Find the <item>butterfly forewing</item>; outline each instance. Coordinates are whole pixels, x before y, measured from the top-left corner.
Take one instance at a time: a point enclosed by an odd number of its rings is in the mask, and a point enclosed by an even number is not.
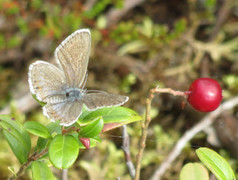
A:
[[[49,63],[42,61],[37,61],[29,66],[29,74],[28,78],[31,93],[36,95],[38,100],[45,102],[47,102],[46,98],[53,94],[56,94],[62,92],[62,90],[66,83],[65,82],[64,74],[63,73],[60,69],[53,65]]]
[[[84,30],[80,30],[76,31],[64,40],[57,48],[55,52],[55,56],[66,77],[67,83],[69,87],[80,87],[82,84],[84,80],[86,74],[89,58],[91,44],[91,40],[90,31],[86,29],[82,29]]]
[[[99,92],[101,93],[93,93],[85,94],[83,97],[83,102],[89,110],[96,110],[96,109],[104,107],[119,106],[123,104],[128,101],[128,97],[126,96],[114,94],[112,94],[104,92]]]

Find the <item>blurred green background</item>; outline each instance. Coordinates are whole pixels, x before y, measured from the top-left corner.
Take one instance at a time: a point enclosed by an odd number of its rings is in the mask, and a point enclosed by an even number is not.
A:
[[[219,81],[223,89],[224,100],[231,98],[237,94],[238,90],[238,0],[172,0],[168,1],[160,0],[90,0],[86,1],[68,0],[45,1],[41,0],[0,0],[0,113],[10,113],[23,121],[32,120],[46,124],[50,121],[43,116],[41,109],[30,95],[27,78],[29,64],[40,59],[54,63],[54,51],[61,41],[75,30],[82,28],[90,28],[92,35],[92,45],[88,70],[87,89],[96,89],[128,95],[130,99],[126,106],[132,108],[143,116],[145,109],[145,101],[150,89],[158,85],[184,91],[188,89],[192,81],[200,77],[210,77]],[[152,114],[153,120],[149,129],[147,144],[142,163],[142,175],[141,179],[146,180],[163,160],[181,135],[207,114],[197,112],[188,105],[182,110],[183,99],[164,94],[155,97],[152,106]],[[93,149],[81,151],[75,165],[69,169],[69,179],[111,180],[119,177],[123,180],[129,180],[130,176],[126,168],[123,152],[121,148],[121,129],[119,128],[108,133],[102,135],[103,141]],[[171,169],[164,175],[164,179],[178,179],[181,168],[187,162],[199,161],[193,149],[203,146],[211,147],[228,159],[237,174],[238,143],[228,143],[230,138],[233,142],[238,142],[238,132],[237,107],[233,111],[224,113],[219,119],[219,123],[223,123],[222,128],[215,125],[215,136],[220,138],[220,146],[217,146],[214,140],[208,140],[212,133],[200,133],[194,138],[175,162]],[[1,141],[0,146],[0,179],[7,179],[10,173],[7,167],[13,167],[17,172],[19,164],[11,151],[0,130]],[[140,123],[128,125],[128,131],[131,137],[131,150],[133,161],[135,161],[140,133]],[[27,172],[20,179],[31,179],[31,172]],[[52,170],[60,180],[61,171],[52,169]]]

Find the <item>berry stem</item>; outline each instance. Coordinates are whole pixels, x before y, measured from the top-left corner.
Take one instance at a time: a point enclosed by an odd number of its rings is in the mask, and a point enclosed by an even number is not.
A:
[[[186,96],[192,92],[190,91],[185,91],[185,92],[174,90],[170,88],[162,88],[162,89],[157,87],[151,90],[152,93],[169,93],[175,96],[179,96],[188,97]]]

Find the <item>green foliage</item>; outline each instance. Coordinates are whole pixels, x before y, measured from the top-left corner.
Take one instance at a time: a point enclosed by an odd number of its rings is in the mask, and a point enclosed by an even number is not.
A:
[[[79,140],[80,137],[85,137],[90,138],[90,148],[96,146],[96,143],[101,141],[99,135],[102,131],[104,124],[118,123],[117,126],[110,127],[113,128],[129,123],[140,120],[141,118],[136,112],[130,109],[121,107],[112,107],[110,108],[105,108],[94,111],[84,111],[80,119],[79,123],[75,123],[75,126],[62,129],[58,121],[44,126],[38,122],[30,121],[25,122],[24,126],[19,122],[8,115],[0,115],[0,125],[3,129],[3,133],[9,144],[13,152],[22,164],[29,161],[29,154],[31,147],[30,135],[26,132],[28,132],[38,137],[37,143],[35,149],[35,154],[45,152],[34,161],[31,167],[33,179],[45,179],[42,177],[49,177],[46,179],[50,179],[54,178],[47,165],[43,162],[38,160],[39,158],[44,159],[48,157],[55,168],[66,169],[73,165],[79,154],[79,149],[85,149],[84,145]],[[85,122],[80,124],[80,120]]]
[[[229,74],[224,76],[223,75],[223,80],[228,89],[232,91],[238,92],[238,76],[237,76],[233,74]]]
[[[199,158],[210,171],[220,180],[235,180],[236,178],[234,172],[228,163],[224,158],[214,151],[208,148],[200,148],[196,150],[196,154],[197,154]]]
[[[29,33],[29,29],[26,19],[22,17],[18,17],[20,18],[17,18],[16,23],[17,21],[18,28],[21,30],[19,31],[25,35],[28,33]]]
[[[6,43],[7,48],[13,48],[19,46],[22,41],[22,40],[19,36],[15,35],[16,36],[13,36],[9,39],[7,41],[7,45]]]
[[[103,108],[93,111],[89,111],[85,110],[81,115],[78,121],[78,122],[80,125],[84,125],[99,117],[102,117],[104,122],[104,124],[115,123],[119,123],[120,125],[121,126],[130,123],[134,122],[139,121],[141,120],[141,116],[137,115],[139,114],[137,113],[131,109],[123,107],[111,107],[107,108]]]
[[[43,4],[42,0],[32,0],[31,6],[34,8],[38,9],[41,8],[42,4]]]
[[[182,169],[180,173],[180,180],[192,180],[190,179],[197,180],[209,180],[209,175],[207,170],[202,164],[198,163],[187,163]]]
[[[30,133],[43,138],[47,139],[51,137],[51,135],[47,128],[39,123],[31,121],[27,121],[29,122],[24,123],[24,127],[26,130],[27,131]]]
[[[6,9],[6,13],[10,15],[13,15],[18,13],[20,9],[19,8],[19,3],[18,5],[17,1],[9,2],[6,1],[4,5]]]
[[[126,93],[132,92],[131,91],[131,86],[135,84],[136,82],[136,75],[132,73],[128,74],[122,81],[121,85],[121,89]]]
[[[73,13],[68,13],[70,14],[65,14],[67,15],[63,16],[62,22],[63,20],[63,25],[64,23],[66,27],[68,27],[71,32],[75,31],[76,30],[80,27],[82,23],[82,19],[80,17]]]
[[[103,119],[102,117],[98,117],[94,119],[91,123],[86,126],[82,127],[79,133],[79,136],[83,137],[92,138],[98,135],[102,130],[104,125]]]
[[[3,49],[5,46],[5,39],[3,34],[0,34],[0,49]]]
[[[135,23],[132,21],[129,21],[125,22],[121,22],[110,34],[111,38],[115,40],[115,42],[116,42],[121,45],[122,44],[127,43],[131,41],[137,40],[139,38],[139,34],[135,27],[136,27]]]
[[[214,0],[205,0],[205,1],[204,5],[211,10],[215,10],[214,9],[216,5],[216,2],[218,1]]]
[[[54,176],[51,170],[47,165],[45,162],[41,161],[34,161],[31,166],[32,172],[32,174],[33,180],[47,179],[48,180],[55,180]]]
[[[111,31],[111,38],[113,38],[119,45],[123,44],[123,46],[119,49],[118,53],[119,55],[123,55],[129,53],[137,53],[147,51],[154,52],[152,51],[157,51],[159,46],[163,45],[168,44],[173,40],[177,39],[186,29],[186,20],[182,19],[176,22],[173,31],[170,31],[166,25],[155,24],[150,18],[147,17],[143,19],[142,23],[138,24],[134,24],[132,21],[124,22],[120,23],[117,27],[112,33]]]
[[[153,132],[153,136],[149,137],[148,136],[147,147],[148,148],[144,153],[142,161],[142,167],[146,168],[147,167],[152,164],[157,164],[162,163],[160,162],[164,160],[166,154],[171,151],[171,150],[173,146],[179,138],[179,133],[174,130],[171,130],[165,131],[161,126],[157,125],[153,125],[151,132]],[[138,137],[140,132],[140,125],[138,122],[133,129],[128,128],[128,132],[129,132],[131,137]],[[136,154],[138,150],[137,146],[138,142],[138,138],[137,141],[135,138],[132,143],[132,147],[131,151]],[[131,132],[135,131],[135,133]]]
[[[29,134],[25,131],[22,125],[16,120],[10,116],[8,115],[0,115],[0,126],[3,130],[4,135],[8,142],[13,152],[22,164],[27,161],[28,156],[31,148],[31,143]]]
[[[93,7],[90,11],[86,11],[84,14],[84,16],[90,19],[92,19],[99,15],[105,10],[108,5],[115,5],[115,7],[120,8],[123,6],[123,1],[121,0],[111,1],[113,0],[100,0],[102,1],[98,1]]]
[[[126,168],[124,161],[124,155],[122,150],[116,146],[113,142],[106,139],[105,138],[102,142],[97,145],[97,150],[100,154],[101,155],[96,157],[98,158],[93,157],[89,157],[91,158],[86,160],[82,160],[79,162],[80,168],[81,168],[85,170],[90,180],[91,179],[99,179],[108,180],[115,179],[115,177],[119,177],[124,180],[131,180],[131,179]]]
[[[204,53],[209,53],[214,70],[209,71],[211,76],[217,76],[222,78],[226,88],[223,92],[228,92],[230,96],[238,93],[238,82],[235,70],[238,53],[237,38],[233,38],[237,32],[236,18],[223,25],[217,37],[213,42],[204,42],[194,36],[194,32],[201,34],[208,33],[216,23],[215,18],[217,0],[206,0],[202,2],[205,9],[200,14],[193,10],[188,12],[189,22],[188,27],[185,19],[176,19],[173,24],[170,18],[168,23],[160,24],[154,13],[138,14],[132,19],[130,14],[124,17],[125,21],[121,21],[108,28],[106,14],[111,7],[122,8],[124,0],[107,0],[97,1],[91,10],[83,12],[82,1],[73,1],[68,3],[69,7],[63,6],[60,1],[52,2],[40,0],[33,0],[25,3],[15,0],[1,0],[0,5],[0,15],[12,26],[13,31],[0,33],[0,49],[6,51],[10,48],[17,48],[33,50],[29,47],[25,48],[24,41],[28,43],[30,39],[38,39],[40,35],[46,37],[51,41],[57,41],[68,34],[81,27],[91,27],[93,40],[92,44],[96,49],[98,45],[111,45],[112,49],[120,49],[116,52],[120,55],[131,54],[135,57],[142,60],[151,60],[146,66],[156,75],[149,76],[151,82],[141,81],[137,82],[137,75],[130,70],[121,83],[121,90],[127,93],[132,91],[132,85],[145,89],[159,83],[164,85],[165,78],[171,84],[169,77],[172,73],[178,84],[188,75],[193,78],[197,76],[196,70],[201,70],[199,57],[203,57]],[[6,140],[4,146],[7,142],[19,161],[23,164],[28,159],[31,146],[29,132],[32,136],[32,142],[38,141],[32,152],[39,153],[51,147],[52,152],[51,156],[52,162],[56,167],[62,167],[62,163],[68,167],[75,157],[77,153],[69,157],[61,156],[55,152],[59,149],[64,154],[64,147],[71,147],[57,140],[59,136],[63,139],[69,137],[79,150],[86,149],[78,139],[80,137],[90,137],[90,148],[97,146],[100,157],[93,157],[91,161],[80,161],[80,166],[84,168],[91,179],[110,179],[115,179],[115,176],[119,176],[123,179],[130,179],[125,168],[123,152],[111,142],[100,139],[99,133],[133,122],[141,121],[141,116],[128,108],[118,107],[100,109],[95,111],[84,111],[77,123],[73,125],[77,128],[68,127],[63,130],[58,121],[45,126],[39,117],[34,118],[35,122],[29,121],[22,125],[24,120],[20,114],[12,125],[10,119],[0,122],[3,134]],[[142,168],[150,167],[161,162],[180,135],[177,129],[164,131],[161,126],[153,124],[152,130],[149,131],[149,138],[142,162]],[[46,163],[42,161],[33,161],[31,168],[34,179],[51,179],[51,175],[48,175],[49,169]],[[136,123],[128,130],[131,136],[131,151],[134,156],[138,151],[138,139],[141,127],[140,123]],[[5,89],[10,93],[9,88],[6,84],[10,81],[3,65],[1,89]],[[222,63],[222,72],[227,71],[229,66],[223,66],[227,59],[235,71],[225,76],[220,73],[218,65]],[[158,109],[156,105],[152,110],[152,118],[158,118]],[[191,169],[199,169],[196,164],[192,164],[186,172]],[[200,26],[207,28],[203,32],[199,31]],[[50,157],[47,153],[41,158],[46,159]],[[166,73],[171,67],[175,67],[170,73]],[[194,0],[189,8],[196,4]],[[162,17],[162,13],[158,11],[158,15]],[[172,119],[171,115],[164,118]],[[11,165],[8,160],[6,167]],[[145,94],[143,91],[137,94]],[[58,146],[53,142],[59,142]],[[1,108],[2,104],[4,96],[1,101]],[[160,55],[155,57],[155,53]],[[5,97],[7,93],[2,93]],[[57,158],[62,159],[57,162]],[[132,68],[141,68],[136,66]],[[41,102],[42,106],[46,105]],[[140,109],[139,105],[135,106]]]
[[[49,149],[49,156],[50,160],[54,166],[60,169],[66,169],[73,165],[73,164],[78,156],[79,150],[79,146],[78,142],[73,136],[69,135],[56,135],[50,144]]]

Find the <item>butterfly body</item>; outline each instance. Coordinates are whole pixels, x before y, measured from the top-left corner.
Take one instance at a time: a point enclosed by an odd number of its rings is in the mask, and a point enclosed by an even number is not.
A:
[[[56,48],[55,57],[59,67],[44,61],[37,61],[29,66],[29,76],[28,80],[31,93],[36,95],[37,99],[47,104],[43,108],[44,115],[53,121],[59,120],[61,125],[68,126],[76,122],[81,114],[83,105],[85,105],[88,110],[94,110],[105,107],[118,106],[124,104],[128,100],[128,96],[117,95],[99,91],[95,93],[90,93],[84,89],[87,69],[89,58],[91,43],[90,31],[86,29],[76,31],[68,37]]]
[[[77,88],[69,88],[71,89],[67,89],[65,95],[67,100],[70,101],[81,101],[84,93],[86,92],[82,90]]]

